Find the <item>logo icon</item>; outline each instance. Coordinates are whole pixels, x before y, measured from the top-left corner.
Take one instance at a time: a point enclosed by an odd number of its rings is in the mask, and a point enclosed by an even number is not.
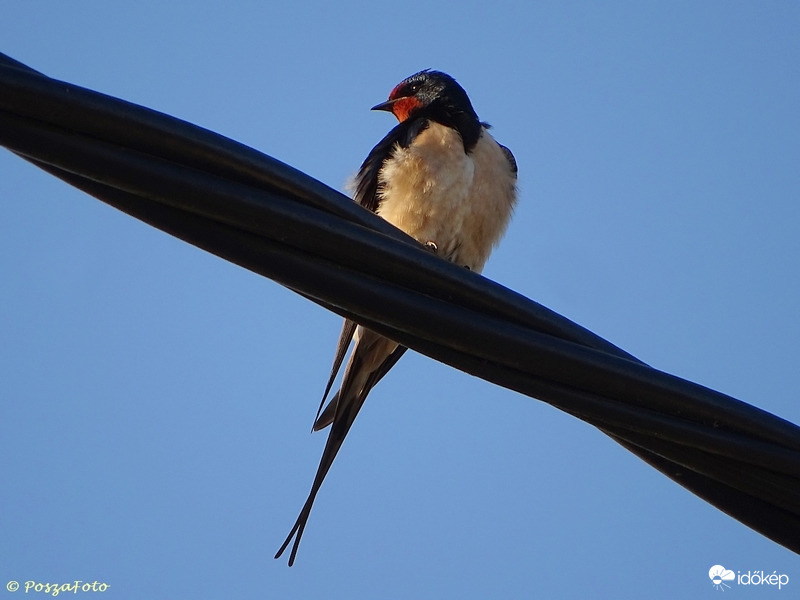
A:
[[[735,576],[734,572],[730,570],[726,570],[722,565],[714,565],[709,570],[709,577],[715,589],[726,591],[723,589],[732,587],[725,582],[734,580]]]

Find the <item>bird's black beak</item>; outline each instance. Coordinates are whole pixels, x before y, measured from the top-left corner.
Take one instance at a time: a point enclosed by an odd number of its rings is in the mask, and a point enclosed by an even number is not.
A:
[[[374,106],[369,110],[380,110],[385,111],[392,112],[392,108],[396,101],[397,100],[388,100],[384,102]]]

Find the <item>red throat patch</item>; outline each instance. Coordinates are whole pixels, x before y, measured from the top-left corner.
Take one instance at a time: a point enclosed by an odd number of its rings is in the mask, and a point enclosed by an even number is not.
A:
[[[392,113],[395,115],[399,122],[403,122],[409,117],[410,113],[422,106],[422,103],[416,98],[412,96],[401,98],[392,104]]]

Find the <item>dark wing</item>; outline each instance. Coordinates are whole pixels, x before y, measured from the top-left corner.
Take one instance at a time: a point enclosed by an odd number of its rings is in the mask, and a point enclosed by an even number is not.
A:
[[[379,175],[384,162],[392,156],[397,147],[408,147],[415,137],[429,125],[427,119],[414,119],[397,125],[372,149],[362,164],[355,179],[356,186],[354,200],[369,211],[376,212],[380,201],[379,188]],[[339,339],[332,369],[317,413],[313,430],[316,431],[325,427],[331,423],[338,395],[336,395],[323,413],[322,408],[335,380],[355,331],[356,323],[346,319]],[[375,383],[395,364],[403,352],[395,352],[399,355],[388,366],[380,368],[381,374],[376,378]]]
[[[296,557],[297,551],[315,499],[318,492],[354,420],[364,401],[366,394],[362,394],[355,402],[351,402],[345,406],[339,407],[325,446],[322,457],[315,476],[310,493],[294,525],[286,539],[274,557],[278,559],[293,541],[288,564],[292,566]]]
[[[356,188],[353,199],[366,209],[376,212],[380,203],[379,185],[380,173],[384,162],[392,156],[397,147],[407,148],[414,138],[428,127],[428,119],[412,119],[397,124],[368,154],[356,176]],[[318,408],[313,430],[320,431],[332,423],[338,395],[334,396],[323,413],[322,408],[335,380],[351,342],[357,325],[350,320],[345,319],[336,349],[330,376]],[[373,384],[377,383],[400,358],[406,350],[398,348],[378,370],[379,374]]]
[[[517,163],[514,156],[510,150],[510,149],[505,146],[498,144],[504,153],[506,158],[508,161],[512,172],[517,176],[518,170]]]
[[[398,124],[373,148],[361,166],[355,180],[356,185],[354,200],[368,210],[376,212],[380,201],[379,188],[379,173],[385,161],[392,156],[397,147],[408,147],[418,134],[428,127],[429,123],[427,119],[413,119]],[[317,431],[329,425],[333,419],[338,393],[332,400],[323,413],[322,408],[335,380],[355,331],[356,324],[346,318],[339,339],[332,369],[316,417],[313,430]],[[398,348],[376,372],[377,376],[372,385],[377,383],[405,352],[405,348]]]
[[[415,137],[429,125],[428,119],[411,119],[400,123],[391,130],[371,151],[361,166],[355,180],[355,186],[354,200],[367,209],[373,212],[377,211],[380,202],[379,185],[379,175],[384,162],[392,156],[398,146],[405,148],[409,146]]]
[[[316,431],[331,423],[334,415],[331,406],[335,406],[335,402],[338,398],[338,393],[331,402],[325,412],[330,412],[330,420],[324,426],[317,426],[321,419],[322,408],[334,382],[353,337],[356,327],[356,323],[345,318],[337,345],[337,349],[328,382],[321,400],[312,430]]]
[[[363,367],[363,357],[359,356],[356,347],[350,364],[346,370],[341,387],[324,410],[321,409],[340,368],[355,331],[356,324],[349,320],[345,320],[339,340],[331,372],[313,429],[317,430],[332,425],[310,493],[291,531],[274,557],[278,559],[294,540],[290,554],[289,565],[294,563],[299,544],[317,494],[354,420],[372,387],[393,367],[405,351],[405,347],[398,347],[382,361],[378,368],[371,372],[366,380],[356,385],[352,374],[360,371]],[[427,119],[415,119],[401,122],[387,134],[370,152],[358,172],[354,200],[366,209],[376,212],[380,202],[379,175],[384,162],[391,157],[398,147],[408,147],[415,137],[429,125]],[[362,389],[354,389],[359,384]]]
[[[365,387],[367,392],[371,390],[397,362],[405,352],[407,348],[403,346],[398,346],[393,353],[388,356],[372,374]],[[318,431],[325,428],[333,423],[340,392],[337,392],[325,408],[325,410],[318,413],[317,418],[313,426],[313,431]],[[323,404],[332,385],[332,381],[336,373],[332,371],[332,378],[328,385],[323,400]],[[337,372],[341,364],[340,358],[334,366]],[[346,320],[346,324],[352,322]]]
[[[367,365],[372,364],[374,357],[373,352],[383,353],[382,347],[395,344],[373,332],[366,332],[356,345],[344,375],[341,388],[330,404],[334,408],[331,427],[315,478],[307,499],[295,523],[286,539],[276,554],[276,560],[292,544],[289,560],[290,567],[294,562],[298,548],[316,496],[346,436],[371,389],[388,369],[387,364],[393,365],[402,353],[396,350],[388,355],[374,371],[368,371]],[[370,341],[364,341],[366,336],[370,336]]]

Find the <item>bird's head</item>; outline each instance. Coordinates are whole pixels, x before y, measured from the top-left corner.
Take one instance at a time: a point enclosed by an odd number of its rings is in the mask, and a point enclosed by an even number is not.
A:
[[[439,71],[423,70],[407,78],[394,87],[387,101],[374,106],[371,110],[385,110],[393,113],[398,120],[402,122],[412,117],[424,116],[443,122],[466,117],[477,122],[478,118],[464,89],[450,76]]]

